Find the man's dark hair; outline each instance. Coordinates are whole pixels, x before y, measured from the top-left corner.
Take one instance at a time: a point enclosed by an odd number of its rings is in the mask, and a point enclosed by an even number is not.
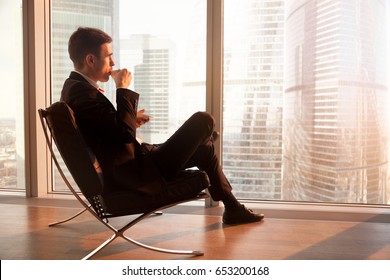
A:
[[[99,29],[87,27],[79,27],[71,36],[68,43],[68,52],[71,60],[76,68],[83,66],[85,56],[91,53],[96,56],[100,56],[99,55],[100,46],[105,43],[112,43],[112,38],[107,34],[103,31]]]

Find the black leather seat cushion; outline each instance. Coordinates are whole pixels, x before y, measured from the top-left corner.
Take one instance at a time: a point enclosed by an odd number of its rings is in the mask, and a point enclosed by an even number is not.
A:
[[[106,212],[113,215],[136,214],[149,211],[168,204],[195,197],[200,192],[209,186],[209,180],[207,174],[202,171],[194,171],[183,171],[173,180],[168,182],[166,191],[157,196],[151,196],[140,194],[125,190],[103,195],[103,201]]]

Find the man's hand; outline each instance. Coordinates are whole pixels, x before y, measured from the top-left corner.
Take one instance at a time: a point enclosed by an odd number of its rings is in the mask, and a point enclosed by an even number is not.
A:
[[[132,78],[131,72],[130,72],[125,68],[123,69],[117,70],[113,70],[111,71],[111,75],[115,83],[117,88],[128,88],[131,82]]]
[[[145,109],[141,109],[141,110],[137,112],[137,118],[136,127],[138,128],[142,126],[144,124],[150,121],[150,116],[149,116],[145,114],[144,114],[146,110]]]

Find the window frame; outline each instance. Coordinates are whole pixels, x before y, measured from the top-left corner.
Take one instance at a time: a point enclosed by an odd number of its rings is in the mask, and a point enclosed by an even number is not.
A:
[[[24,57],[24,89],[25,115],[26,177],[26,197],[48,197],[52,192],[52,165],[49,152],[46,144],[37,111],[41,108],[45,108],[51,104],[51,41],[51,24],[50,20],[51,0],[23,0],[23,23]],[[223,0],[207,0],[206,79],[206,110],[216,118],[216,130],[221,131],[222,125],[223,63]],[[216,142],[216,152],[220,157],[222,137]],[[210,206],[218,204],[210,200],[205,203]]]
[[[48,195],[48,191],[51,186],[51,162],[50,157],[37,111],[41,108],[46,108],[50,103],[50,35],[50,8],[48,0],[23,0],[23,21],[24,89],[25,121],[25,155],[26,197],[44,197]]]
[[[50,154],[48,150],[37,112],[41,108],[45,108],[51,104],[51,37],[50,12],[51,0],[23,0],[23,6],[24,82],[25,128],[26,197],[52,197],[52,164]],[[207,35],[206,58],[206,111],[212,114],[216,121],[216,130],[222,131],[223,95],[223,24],[224,0],[207,0]],[[278,205],[282,208],[287,205],[294,206],[313,206],[314,203],[304,203],[280,201],[265,202],[260,200],[255,203],[265,203],[271,205]],[[330,206],[329,211],[337,207],[348,206],[356,208],[356,205],[327,203],[315,203],[319,207]],[[216,151],[221,160],[223,135],[222,132],[216,144]],[[358,204],[358,209],[389,208],[388,206]],[[205,206],[214,206],[219,204],[209,199]]]

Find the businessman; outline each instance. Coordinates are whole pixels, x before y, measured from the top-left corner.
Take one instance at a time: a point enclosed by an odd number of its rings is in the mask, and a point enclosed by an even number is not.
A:
[[[150,120],[142,110],[137,112],[138,101],[140,94],[128,89],[132,79],[132,74],[126,69],[113,69],[115,65],[111,46],[112,38],[107,34],[99,29],[84,27],[80,27],[71,35],[68,45],[69,56],[73,63],[74,69],[64,84],[61,95],[61,100],[66,102],[73,110],[79,127],[88,144],[96,155],[101,165],[104,176],[104,191],[107,193],[121,189],[129,189],[147,196],[160,196],[164,191],[166,182],[178,175],[180,171],[190,167],[197,167],[207,173],[210,181],[209,191],[212,198],[217,201],[222,201],[225,208],[222,219],[225,224],[241,224],[261,221],[265,215],[256,213],[239,203],[232,193],[232,188],[222,170],[215,152],[213,143],[214,121],[212,116],[205,112],[198,112],[193,115],[164,143],[156,144],[138,143],[136,136],[136,129]],[[99,87],[98,82],[107,82],[111,77],[116,84],[116,108],[105,96],[103,90]],[[192,191],[184,189],[177,191]]]

